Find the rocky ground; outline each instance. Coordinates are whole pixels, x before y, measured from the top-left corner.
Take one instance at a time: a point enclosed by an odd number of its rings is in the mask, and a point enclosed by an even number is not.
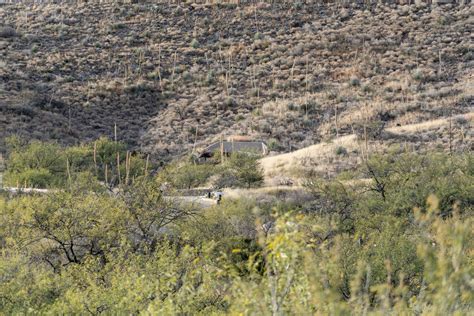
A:
[[[197,5],[113,4],[84,3],[86,4],[33,6],[11,5],[0,6],[0,145],[4,150],[4,137],[12,133],[43,140],[52,139],[65,143],[75,143],[106,135],[113,137],[115,125],[118,139],[125,141],[133,148],[154,154],[156,159],[167,159],[190,151],[224,135],[245,134],[266,140],[274,151],[290,151],[352,133],[377,138],[383,129],[468,113],[473,111],[474,73],[473,6],[383,5],[247,5],[238,7],[231,5],[211,6]],[[456,120],[453,129],[464,135],[455,141],[464,142],[472,135],[471,120]],[[415,142],[447,144],[445,133],[440,135],[415,138]]]

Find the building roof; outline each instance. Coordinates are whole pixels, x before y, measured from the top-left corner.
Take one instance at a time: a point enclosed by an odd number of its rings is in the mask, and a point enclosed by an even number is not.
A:
[[[219,141],[212,144],[207,147],[201,152],[201,156],[212,156],[216,151],[219,152],[221,151],[221,145],[222,143],[224,153],[241,152],[254,152],[260,154],[265,153],[267,149],[267,145],[262,141],[225,141],[221,142]]]

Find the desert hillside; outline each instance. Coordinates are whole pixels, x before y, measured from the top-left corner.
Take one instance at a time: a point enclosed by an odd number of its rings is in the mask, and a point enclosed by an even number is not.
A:
[[[373,140],[380,136],[383,129],[430,121],[472,112],[474,60],[472,29],[472,5],[427,5],[349,4],[345,5],[301,4],[216,5],[118,4],[82,3],[84,4],[12,5],[0,6],[0,135],[2,151],[5,135],[16,134],[40,140],[53,139],[66,144],[92,140],[101,135],[113,137],[115,125],[118,138],[136,149],[154,154],[157,159],[166,159],[188,152],[224,135],[243,134],[266,140],[272,151],[287,152],[365,130]],[[470,122],[461,116],[451,126],[450,133],[469,147]],[[443,135],[415,135],[414,143],[448,143]]]

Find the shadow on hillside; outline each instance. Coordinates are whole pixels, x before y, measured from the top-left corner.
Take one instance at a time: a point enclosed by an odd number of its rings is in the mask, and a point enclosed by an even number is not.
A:
[[[115,125],[117,132],[117,139],[126,143],[133,149],[137,148],[141,134],[147,129],[149,120],[157,115],[162,106],[160,99],[160,91],[149,91],[144,92],[136,91],[124,91],[112,94],[101,102],[84,102],[84,104],[70,104],[65,97],[50,97],[44,94],[36,94],[26,99],[14,98],[9,102],[4,102],[0,107],[0,151],[5,151],[5,138],[11,135],[17,135],[26,139],[36,139],[44,141],[51,140],[67,145],[90,141],[102,136],[114,137]]]

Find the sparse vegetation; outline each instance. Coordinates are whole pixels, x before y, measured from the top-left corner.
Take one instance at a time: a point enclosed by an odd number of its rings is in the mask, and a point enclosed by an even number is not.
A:
[[[88,4],[79,8],[65,4],[29,7],[25,16],[16,14],[24,11],[22,4],[2,6],[0,13],[2,31],[0,73],[0,93],[3,97],[1,110],[0,151],[5,152],[5,136],[15,134],[44,141],[52,139],[68,145],[91,140],[103,135],[113,138],[115,125],[119,139],[133,150],[139,149],[167,161],[176,155],[190,153],[195,145],[188,133],[188,126],[197,126],[196,146],[201,147],[223,134],[230,134],[236,131],[251,131],[258,138],[279,140],[282,151],[290,151],[312,145],[324,139],[351,134],[353,125],[370,124],[375,117],[369,114],[382,109],[396,109],[396,114],[386,127],[417,123],[470,112],[464,100],[472,98],[469,88],[471,68],[468,62],[470,44],[468,33],[469,6],[445,6],[442,10],[432,6],[407,6],[402,9],[385,4],[347,3],[334,12],[332,3],[323,4],[317,9],[302,2],[290,4],[278,2],[273,4],[252,4],[212,6],[163,4],[157,10],[153,4]],[[413,140],[413,146],[442,145],[441,136],[428,143]],[[259,113],[259,123],[252,118]],[[439,23],[440,18],[450,23]]]
[[[149,314],[176,315],[468,315],[474,312],[473,263],[474,168],[472,150],[472,49],[470,23],[473,8],[468,4],[398,4],[379,2],[220,2],[91,2],[79,3],[8,3],[0,7],[0,314],[97,315]]]

